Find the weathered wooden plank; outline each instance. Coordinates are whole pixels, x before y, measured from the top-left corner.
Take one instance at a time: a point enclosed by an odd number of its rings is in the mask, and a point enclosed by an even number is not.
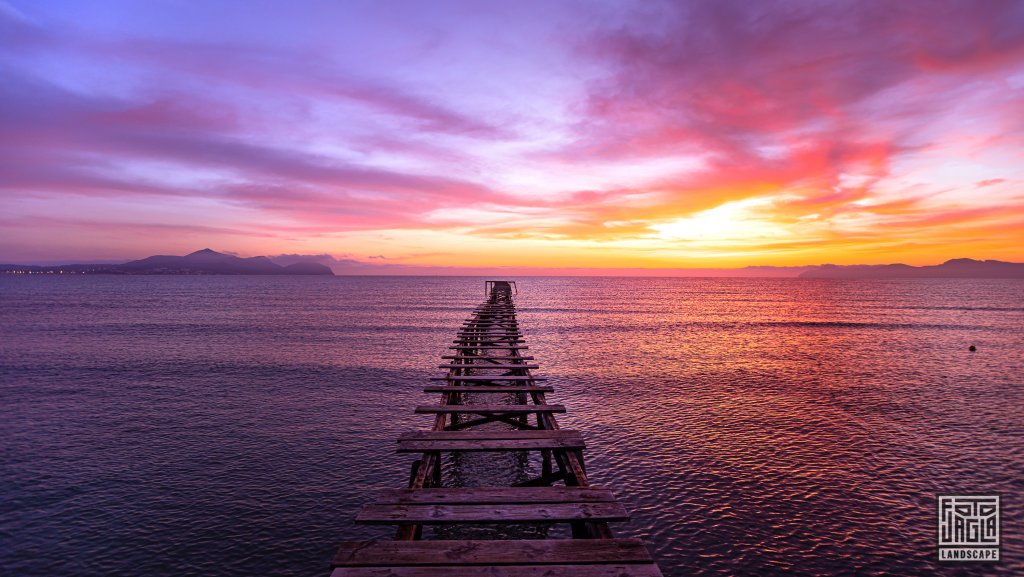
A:
[[[442,565],[463,567],[477,565],[514,565],[526,562],[532,565],[565,564],[606,564],[610,563],[633,564],[651,563],[652,559],[641,540],[622,538],[602,540],[443,540],[400,542],[388,540],[346,542],[341,545],[332,560],[332,567],[343,566],[353,567],[368,566],[419,566]]]
[[[509,327],[518,328],[518,323],[514,314],[511,315],[489,316],[472,319],[466,321],[460,326],[465,327]]]
[[[447,355],[440,357],[443,359],[448,359],[457,360],[461,359],[470,360],[470,359],[477,360],[482,360],[498,362],[517,360],[533,360],[536,358],[532,356],[492,356],[470,355]]]
[[[448,349],[465,349],[474,350],[478,349],[485,350],[520,350],[529,349],[529,346],[521,345],[458,345],[456,346],[449,346]]]
[[[512,346],[524,346],[525,340],[521,339],[489,338],[477,338],[466,337],[451,341],[454,346],[469,349],[475,349],[488,347],[505,348]]]
[[[432,393],[439,392],[462,393],[491,393],[546,392],[553,392],[553,387],[547,386],[511,385],[497,385],[493,386],[481,385],[470,385],[458,386],[455,385],[451,386],[428,386],[423,389],[424,392]]]
[[[461,420],[457,423],[448,426],[443,430],[464,430],[473,427],[493,422],[502,422],[513,426],[518,430],[537,430],[541,428],[522,421],[522,414],[508,413],[489,413],[473,419],[465,420]],[[572,452],[566,451],[567,454]]]
[[[445,452],[529,451],[534,450],[576,450],[585,448],[585,443],[579,437],[560,439],[519,439],[485,440],[419,440],[399,441],[396,453]]]
[[[339,567],[333,570],[331,577],[664,577],[655,564],[598,564],[590,565],[574,564],[572,565],[519,565],[497,566],[460,566],[456,565],[408,567],[394,566],[372,567]]]
[[[415,412],[428,414],[443,413],[447,414],[454,413],[473,413],[477,414],[488,413],[526,413],[551,412],[564,413],[566,408],[562,405],[531,405],[475,404],[473,405],[432,405],[416,407]]]
[[[529,375],[452,375],[443,377],[430,377],[429,380],[440,381],[457,381],[461,382],[468,381],[472,382],[503,381],[546,381],[548,378],[530,376]]]
[[[535,370],[541,367],[537,364],[498,364],[488,363],[472,364],[466,363],[464,364],[442,364],[437,367],[440,368],[459,368],[464,369],[468,368],[479,369],[516,369]]]
[[[527,438],[553,438],[576,437],[581,436],[581,432],[576,430],[560,429],[556,430],[535,430],[531,431],[517,430],[481,430],[447,431],[424,430],[408,431],[400,434],[399,440],[455,439],[504,439]]]
[[[540,368],[538,363],[528,363],[523,357],[494,357],[472,356],[464,356],[453,360],[464,361],[473,361],[473,363],[465,362],[447,362],[439,365],[439,368],[501,368],[509,367],[518,369],[529,367],[533,370]]]
[[[396,504],[382,505],[371,504],[364,506],[355,518],[357,522],[367,524],[407,524],[486,523],[553,523],[583,521],[628,521],[629,515],[619,502],[598,502],[594,503],[508,504],[454,505],[433,504],[415,505]]]
[[[386,489],[378,492],[378,500],[373,503],[378,505],[399,504],[479,505],[486,504],[542,504],[549,503],[616,502],[615,497],[610,490],[590,487],[586,488],[557,486],[550,487],[474,487],[411,489]]]

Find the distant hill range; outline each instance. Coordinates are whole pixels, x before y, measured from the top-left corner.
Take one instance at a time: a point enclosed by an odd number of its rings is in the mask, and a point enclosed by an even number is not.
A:
[[[322,264],[311,262],[299,262],[283,266],[274,263],[268,258],[263,256],[244,258],[217,252],[210,249],[203,249],[184,256],[172,256],[158,255],[121,264],[73,264],[52,266],[0,265],[0,273],[63,274],[111,274],[134,275],[334,275],[332,269]]]
[[[98,263],[45,266],[0,264],[0,274],[110,274],[133,275],[334,275],[336,270],[343,275],[415,274],[466,275],[543,275],[576,274],[581,270],[626,276],[752,277],[853,279],[858,278],[1024,278],[1024,264],[991,260],[953,259],[939,265],[918,267],[902,264],[876,265],[829,265],[794,267],[751,266],[735,269],[589,269],[535,268],[513,272],[503,269],[495,274],[494,270],[453,267],[434,267],[357,261],[349,259],[337,259],[328,255],[309,255],[285,254],[269,257],[263,256],[244,258],[205,249],[183,256],[154,256],[121,264]]]
[[[815,266],[799,274],[799,278],[831,278],[840,279],[863,278],[1024,278],[1024,263],[1014,263],[992,260],[981,261],[965,258],[948,260],[939,265],[917,267],[903,264],[875,265],[852,265],[848,266],[832,265]]]

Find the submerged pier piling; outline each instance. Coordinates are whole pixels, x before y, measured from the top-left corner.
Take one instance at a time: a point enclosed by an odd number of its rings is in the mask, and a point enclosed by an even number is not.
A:
[[[413,466],[407,488],[382,491],[375,503],[364,506],[357,516],[357,523],[397,525],[394,539],[343,542],[332,561],[333,577],[483,577],[658,577],[662,574],[639,539],[615,538],[608,523],[628,520],[628,514],[609,489],[590,486],[583,458],[585,444],[579,432],[560,428],[554,414],[567,412],[565,406],[548,403],[546,396],[554,388],[537,384],[545,380],[532,375],[534,357],[522,354],[528,348],[519,329],[512,293],[514,282],[486,281],[487,297],[460,329],[441,366],[448,373],[423,390],[441,394],[441,404],[416,407],[415,412],[434,416],[432,429],[405,433],[398,438],[397,452],[422,454]],[[443,454],[502,453],[539,452],[540,475],[505,486],[444,487]],[[494,524],[503,525],[541,524],[569,524],[572,539],[423,539],[423,526],[438,528]],[[498,399],[472,403],[481,396]]]

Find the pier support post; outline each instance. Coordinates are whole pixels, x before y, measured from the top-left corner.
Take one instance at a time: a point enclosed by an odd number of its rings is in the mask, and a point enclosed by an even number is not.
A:
[[[435,464],[433,469],[432,482],[433,487],[442,487],[442,458],[440,453],[435,453]]]
[[[416,486],[415,485],[417,474],[420,467],[421,462],[420,458],[412,462],[408,484],[408,487],[412,488]]]

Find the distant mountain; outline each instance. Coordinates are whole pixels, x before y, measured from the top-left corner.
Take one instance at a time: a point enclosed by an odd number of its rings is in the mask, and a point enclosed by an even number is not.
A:
[[[336,274],[346,275],[353,274],[379,274],[388,267],[383,266],[377,263],[368,263],[349,258],[337,258],[328,254],[281,254],[268,257],[273,263],[284,266],[310,263],[314,263],[328,267]]]
[[[824,265],[812,267],[799,275],[800,278],[833,278],[838,279],[861,278],[1024,278],[1024,263],[1014,263],[992,260],[981,261],[965,258],[948,260],[939,265],[917,267],[904,264],[874,265],[852,265],[848,266],[832,265]]]
[[[859,278],[1024,278],[1024,264],[991,260],[953,259],[940,265],[916,267],[904,264],[875,265],[765,266],[751,266],[735,269],[591,269],[520,267],[483,267],[429,266],[382,262],[366,262],[323,254],[310,255],[290,254],[244,258],[205,249],[183,256],[158,255],[121,264],[89,263],[43,266],[0,264],[0,274],[34,273],[39,274],[232,275],[474,275],[494,276],[524,275],[653,276],[822,278],[846,279]]]
[[[21,272],[39,274],[120,274],[143,275],[334,275],[333,271],[328,267],[314,262],[302,262],[285,266],[277,265],[265,256],[243,258],[214,251],[210,249],[203,249],[184,256],[157,255],[121,264],[73,264],[43,267],[38,266],[0,265],[0,272],[13,273]]]

